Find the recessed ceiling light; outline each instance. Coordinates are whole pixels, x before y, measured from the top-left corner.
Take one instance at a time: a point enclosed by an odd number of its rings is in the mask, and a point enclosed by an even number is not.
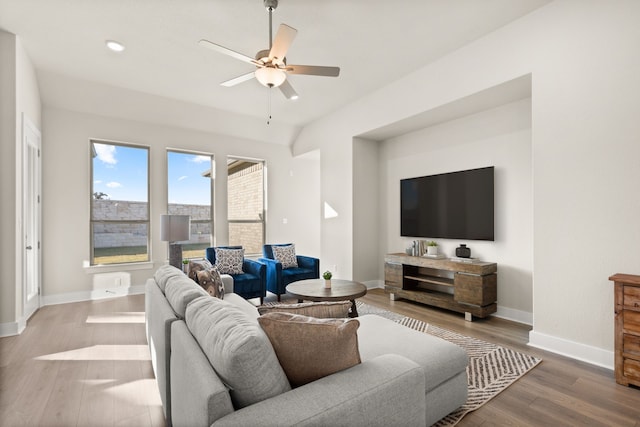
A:
[[[112,40],[106,40],[106,46],[111,50],[115,52],[121,52],[125,49],[124,45],[116,41]]]

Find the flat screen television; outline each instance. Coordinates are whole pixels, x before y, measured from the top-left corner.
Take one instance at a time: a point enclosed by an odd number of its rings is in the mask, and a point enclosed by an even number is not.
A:
[[[494,166],[476,169],[405,179],[401,179],[401,235],[408,237],[439,238],[494,241]]]

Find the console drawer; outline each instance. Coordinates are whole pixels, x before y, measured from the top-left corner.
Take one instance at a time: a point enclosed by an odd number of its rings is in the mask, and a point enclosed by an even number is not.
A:
[[[623,352],[627,355],[634,357],[637,357],[640,361],[640,337],[634,335],[624,334],[623,339]]]
[[[635,360],[631,359],[624,359],[623,368],[624,376],[636,381],[640,380],[640,361]]]
[[[623,291],[624,295],[623,300],[623,305],[626,307],[631,307],[640,309],[640,287],[630,286],[625,286]]]
[[[624,310],[622,314],[623,318],[624,326],[624,331],[629,332],[640,335],[640,312],[633,311],[629,310]]]

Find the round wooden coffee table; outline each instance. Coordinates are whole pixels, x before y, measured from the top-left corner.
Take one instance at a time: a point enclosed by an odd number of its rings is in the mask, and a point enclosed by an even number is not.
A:
[[[286,288],[286,292],[297,298],[299,303],[305,300],[317,302],[328,301],[339,301],[350,300],[352,304],[351,311],[349,317],[358,317],[355,301],[355,299],[365,295],[367,291],[366,286],[361,283],[347,280],[335,279],[331,279],[332,288],[325,288],[325,283],[324,279],[309,279],[290,283]]]

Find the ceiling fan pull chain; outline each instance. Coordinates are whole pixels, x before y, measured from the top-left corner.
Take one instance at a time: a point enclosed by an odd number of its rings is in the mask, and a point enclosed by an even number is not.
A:
[[[268,114],[267,125],[269,125],[272,117],[271,114],[271,91],[272,87],[268,87],[268,109],[267,107]]]

